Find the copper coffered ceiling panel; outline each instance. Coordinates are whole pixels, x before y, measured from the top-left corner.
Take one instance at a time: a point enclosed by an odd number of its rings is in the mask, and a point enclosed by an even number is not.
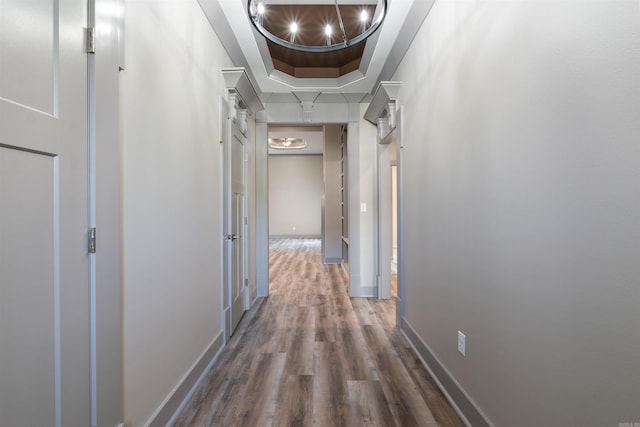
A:
[[[290,40],[290,24],[295,21],[299,27],[295,37],[295,43],[313,46],[320,46],[326,44],[325,27],[328,23],[333,28],[332,43],[338,43],[343,40],[335,5],[269,5],[264,17],[263,26],[274,35],[285,40]],[[267,39],[267,43],[274,68],[295,77],[302,78],[336,78],[354,71],[359,68],[366,41],[357,44],[336,52],[310,53],[296,51],[279,46]],[[364,8],[372,16],[376,7],[369,5],[341,5],[340,10],[344,23],[346,35],[348,39],[355,37],[362,31],[361,23],[359,17]]]

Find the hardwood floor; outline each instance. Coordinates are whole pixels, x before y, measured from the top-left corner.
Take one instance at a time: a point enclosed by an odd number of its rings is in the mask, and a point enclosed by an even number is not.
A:
[[[309,239],[279,239],[270,241],[270,296],[257,302],[242,320],[235,334],[207,376],[206,380],[174,426],[400,426],[463,426],[461,422],[402,335],[395,326],[395,300],[349,298],[347,294],[347,276],[340,266],[321,264],[320,241]]]

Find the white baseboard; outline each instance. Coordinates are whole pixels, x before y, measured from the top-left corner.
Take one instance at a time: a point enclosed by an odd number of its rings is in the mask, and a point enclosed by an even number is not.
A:
[[[213,365],[224,347],[224,338],[223,331],[220,331],[201,355],[169,394],[146,423],[144,427],[164,427],[172,425],[176,420],[204,379],[207,373]]]
[[[322,237],[319,235],[269,235],[269,239],[319,239]]]
[[[412,347],[429,373],[449,402],[465,424],[470,427],[493,427],[487,416],[475,403],[459,384],[435,355],[424,341],[420,337],[407,320],[403,317],[401,331]]]
[[[349,277],[349,292],[351,297],[363,297],[368,298],[373,297],[377,297],[377,286],[374,284],[370,284],[365,286],[360,283],[360,276],[353,275]]]
[[[223,310],[223,316],[224,330],[225,336],[224,334],[225,344],[227,339],[231,336],[231,328],[232,322],[231,315],[231,311],[230,307],[225,307]]]

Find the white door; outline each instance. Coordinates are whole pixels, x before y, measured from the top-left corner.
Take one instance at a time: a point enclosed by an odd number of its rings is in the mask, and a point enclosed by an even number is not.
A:
[[[245,247],[246,243],[245,228],[245,161],[244,163],[246,137],[240,128],[238,120],[229,117],[228,137],[225,142],[227,187],[226,192],[226,249],[226,276],[228,303],[228,309],[225,321],[228,336],[232,335],[246,310],[246,291]]]
[[[87,426],[91,424],[90,409],[89,270],[87,247],[88,221],[87,109],[87,56],[85,52],[84,29],[87,24],[87,0],[54,0],[46,1],[0,0],[0,424],[8,426]]]

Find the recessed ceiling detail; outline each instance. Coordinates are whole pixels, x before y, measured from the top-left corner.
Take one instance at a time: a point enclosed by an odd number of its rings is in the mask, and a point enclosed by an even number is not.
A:
[[[275,69],[297,78],[337,78],[359,69],[364,48],[364,41],[358,44],[338,52],[320,53],[311,53],[295,52],[277,45],[270,41],[266,41],[273,63]]]
[[[262,102],[273,103],[295,103],[299,101],[291,91],[313,91],[322,92],[313,104],[334,103],[357,103],[367,99],[380,81],[391,80],[393,75],[413,38],[427,16],[435,0],[388,0],[388,8],[383,24],[365,43],[362,59],[358,69],[339,77],[315,78],[298,78],[275,68],[264,36],[252,25],[247,8],[247,0],[197,0],[235,66],[245,68],[250,79],[258,91]],[[266,5],[311,4],[335,6],[335,0],[266,0]],[[338,0],[340,5],[356,4],[377,5],[379,0]]]
[[[254,15],[250,13],[250,18],[258,30],[265,36],[268,49],[275,69],[297,78],[338,78],[359,69],[366,44],[365,40],[381,24],[385,9],[386,1],[381,1],[382,7],[370,2],[366,4],[337,4],[279,4],[257,0],[253,0]],[[315,49],[315,51],[300,51],[301,48]]]

